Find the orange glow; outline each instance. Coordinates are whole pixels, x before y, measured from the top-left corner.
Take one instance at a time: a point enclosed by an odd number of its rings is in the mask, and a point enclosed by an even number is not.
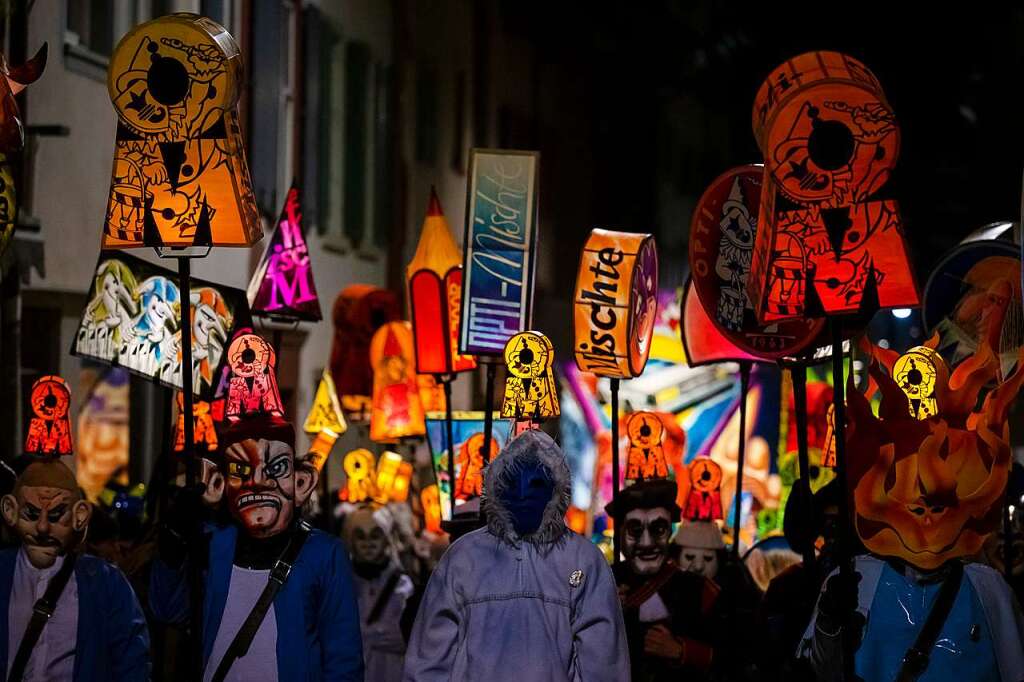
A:
[[[374,455],[367,449],[357,449],[346,454],[343,461],[343,467],[347,477],[346,488],[348,501],[352,503],[358,503],[377,496],[377,491],[374,476],[375,466]]]
[[[443,532],[441,525],[441,511],[438,487],[435,483],[422,489],[420,493],[420,498],[423,509],[425,530],[439,536]]]
[[[30,421],[25,444],[25,453],[39,455],[70,455],[72,451],[71,431],[69,417],[71,393],[64,379],[55,375],[48,375],[39,379],[33,384],[30,401],[31,408],[34,415]]]
[[[210,403],[196,399],[193,403],[193,444],[195,452],[213,452],[217,450],[218,442]],[[183,393],[179,391],[176,395],[178,410],[178,416],[175,437],[174,452],[182,452],[184,448],[184,438],[185,422]]]
[[[722,479],[722,471],[720,466],[710,458],[704,457],[698,457],[690,463],[688,468],[690,479],[690,490],[688,500],[683,513],[684,518],[696,521],[702,521],[721,520],[723,516],[720,487]]]
[[[370,427],[370,439],[376,442],[392,442],[405,437],[423,436],[426,432],[425,417],[420,399],[413,359],[414,352],[411,325],[407,322],[392,322],[383,326],[376,332],[370,345],[369,354],[374,373],[374,387]]]

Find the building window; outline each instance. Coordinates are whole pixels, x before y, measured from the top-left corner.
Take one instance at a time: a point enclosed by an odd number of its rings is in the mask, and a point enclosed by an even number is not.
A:
[[[331,165],[336,138],[331,125],[335,93],[339,90],[335,76],[341,73],[335,57],[341,37],[331,23],[317,7],[310,5],[303,10],[303,136],[303,218],[307,229],[315,228],[317,235],[327,235],[331,208]]]
[[[167,13],[166,8],[167,3],[160,0],[90,0],[86,2],[79,0],[67,0],[64,4],[64,33],[63,37],[65,61],[70,70],[105,81],[109,58],[121,37],[139,23]]]
[[[368,143],[369,94],[371,71],[370,49],[367,45],[356,42],[349,42],[346,47],[344,134],[345,144],[342,158],[344,195],[343,232],[352,246],[358,249],[363,243],[363,238],[367,231],[368,217],[367,205],[369,156]]]

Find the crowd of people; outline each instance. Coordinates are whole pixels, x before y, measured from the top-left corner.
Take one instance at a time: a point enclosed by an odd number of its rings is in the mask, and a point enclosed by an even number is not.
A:
[[[349,506],[338,529],[314,530],[303,515],[320,475],[304,456],[296,456],[294,428],[280,418],[264,415],[235,421],[224,430],[213,463],[197,486],[151,485],[144,500],[134,490],[112,490],[97,507],[85,500],[70,469],[57,459],[20,460],[0,504],[10,545],[0,553],[1,660],[7,680],[424,680],[587,680],[842,680],[850,651],[857,676],[866,680],[1024,680],[1024,630],[1019,603],[1024,576],[1017,570],[1012,589],[998,572],[980,563],[954,560],[928,570],[836,542],[856,537],[839,516],[839,491],[835,480],[813,496],[792,494],[787,512],[787,548],[733,552],[715,521],[681,520],[674,482],[643,479],[622,490],[606,510],[621,534],[621,560],[610,565],[596,545],[565,526],[572,476],[558,443],[541,431],[528,430],[509,443],[486,469],[480,524],[444,548],[409,539],[410,515],[390,505]],[[935,648],[920,638],[930,627]]]

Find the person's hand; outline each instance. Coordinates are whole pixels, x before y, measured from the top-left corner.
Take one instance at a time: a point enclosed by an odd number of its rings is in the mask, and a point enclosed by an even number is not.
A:
[[[667,658],[675,660],[680,660],[683,653],[683,646],[672,634],[666,626],[660,624],[654,626],[647,631],[644,642],[644,649],[645,653],[662,658]]]

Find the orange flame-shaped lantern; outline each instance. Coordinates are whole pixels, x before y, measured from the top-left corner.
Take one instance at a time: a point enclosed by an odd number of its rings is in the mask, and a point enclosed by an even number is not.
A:
[[[69,416],[71,393],[64,379],[55,375],[48,375],[37,380],[32,387],[30,402],[33,415],[30,421],[25,444],[25,453],[39,455],[70,455],[72,451],[71,433]]]
[[[690,479],[690,491],[683,514],[684,518],[693,521],[706,521],[719,520],[723,518],[720,487],[722,479],[722,469],[717,463],[707,457],[697,457],[688,467]]]
[[[574,311],[575,359],[580,370],[612,378],[629,379],[642,373],[648,359],[657,311],[658,261],[654,238],[648,234],[637,234],[596,229],[591,232],[582,252],[576,283]]]
[[[961,363],[946,380],[941,367],[936,371],[933,394],[936,407],[935,415],[922,415],[901,385],[905,373],[893,370],[918,349],[893,362],[891,353],[875,353],[868,372],[882,394],[878,417],[874,415],[867,397],[850,385],[847,391],[849,412],[848,451],[858,454],[850,461],[850,480],[854,488],[855,526],[864,545],[875,554],[899,558],[921,569],[930,571],[953,559],[976,554],[999,522],[1001,505],[1012,461],[1007,420],[1009,408],[1024,381],[1024,369],[1019,362],[1017,371],[990,391],[977,409],[978,393],[998,376],[1000,362],[985,342],[973,356]]]
[[[211,20],[191,14],[172,14],[141,24],[124,36],[111,55],[108,72],[108,92],[118,116],[115,154],[103,242],[103,248],[218,246],[251,246],[263,236],[246,161],[236,106],[243,73],[239,47],[225,29]]]
[[[436,193],[432,191],[417,250],[407,269],[410,307],[415,344],[416,370],[422,374],[445,375],[474,369],[476,365],[475,357],[458,353],[458,339],[461,304],[462,272],[462,253],[453,239]]]
[[[420,400],[413,359],[414,352],[411,325],[407,322],[392,322],[383,326],[376,332],[370,345],[370,359],[374,373],[374,386],[370,427],[370,439],[376,442],[392,442],[405,437],[423,436],[426,432],[425,417]]]
[[[903,237],[903,229],[895,200],[883,197],[899,152],[900,130],[876,77],[859,61],[835,52],[812,52],[791,59],[771,73],[756,95],[753,117],[754,134],[765,160],[760,216],[748,284],[749,297],[762,323],[789,319],[828,316],[869,311],[874,308],[917,307],[919,298]]]
[[[262,413],[279,416],[283,415],[283,405],[279,392],[275,374],[276,366],[276,355],[271,345],[257,335],[249,333],[239,335],[230,345],[228,351],[228,363],[233,375],[229,383],[226,416],[233,421],[245,415]]]
[[[504,356],[508,371],[501,413],[502,417],[536,420],[558,416],[560,412],[557,390],[553,375],[554,350],[550,340],[540,332],[528,331],[517,334],[510,338],[505,347]]]
[[[667,478],[669,473],[662,442],[665,428],[660,417],[652,412],[640,411],[630,415],[626,425],[626,429],[630,444],[627,454],[626,477],[627,484],[640,480],[648,480],[654,478]]]

